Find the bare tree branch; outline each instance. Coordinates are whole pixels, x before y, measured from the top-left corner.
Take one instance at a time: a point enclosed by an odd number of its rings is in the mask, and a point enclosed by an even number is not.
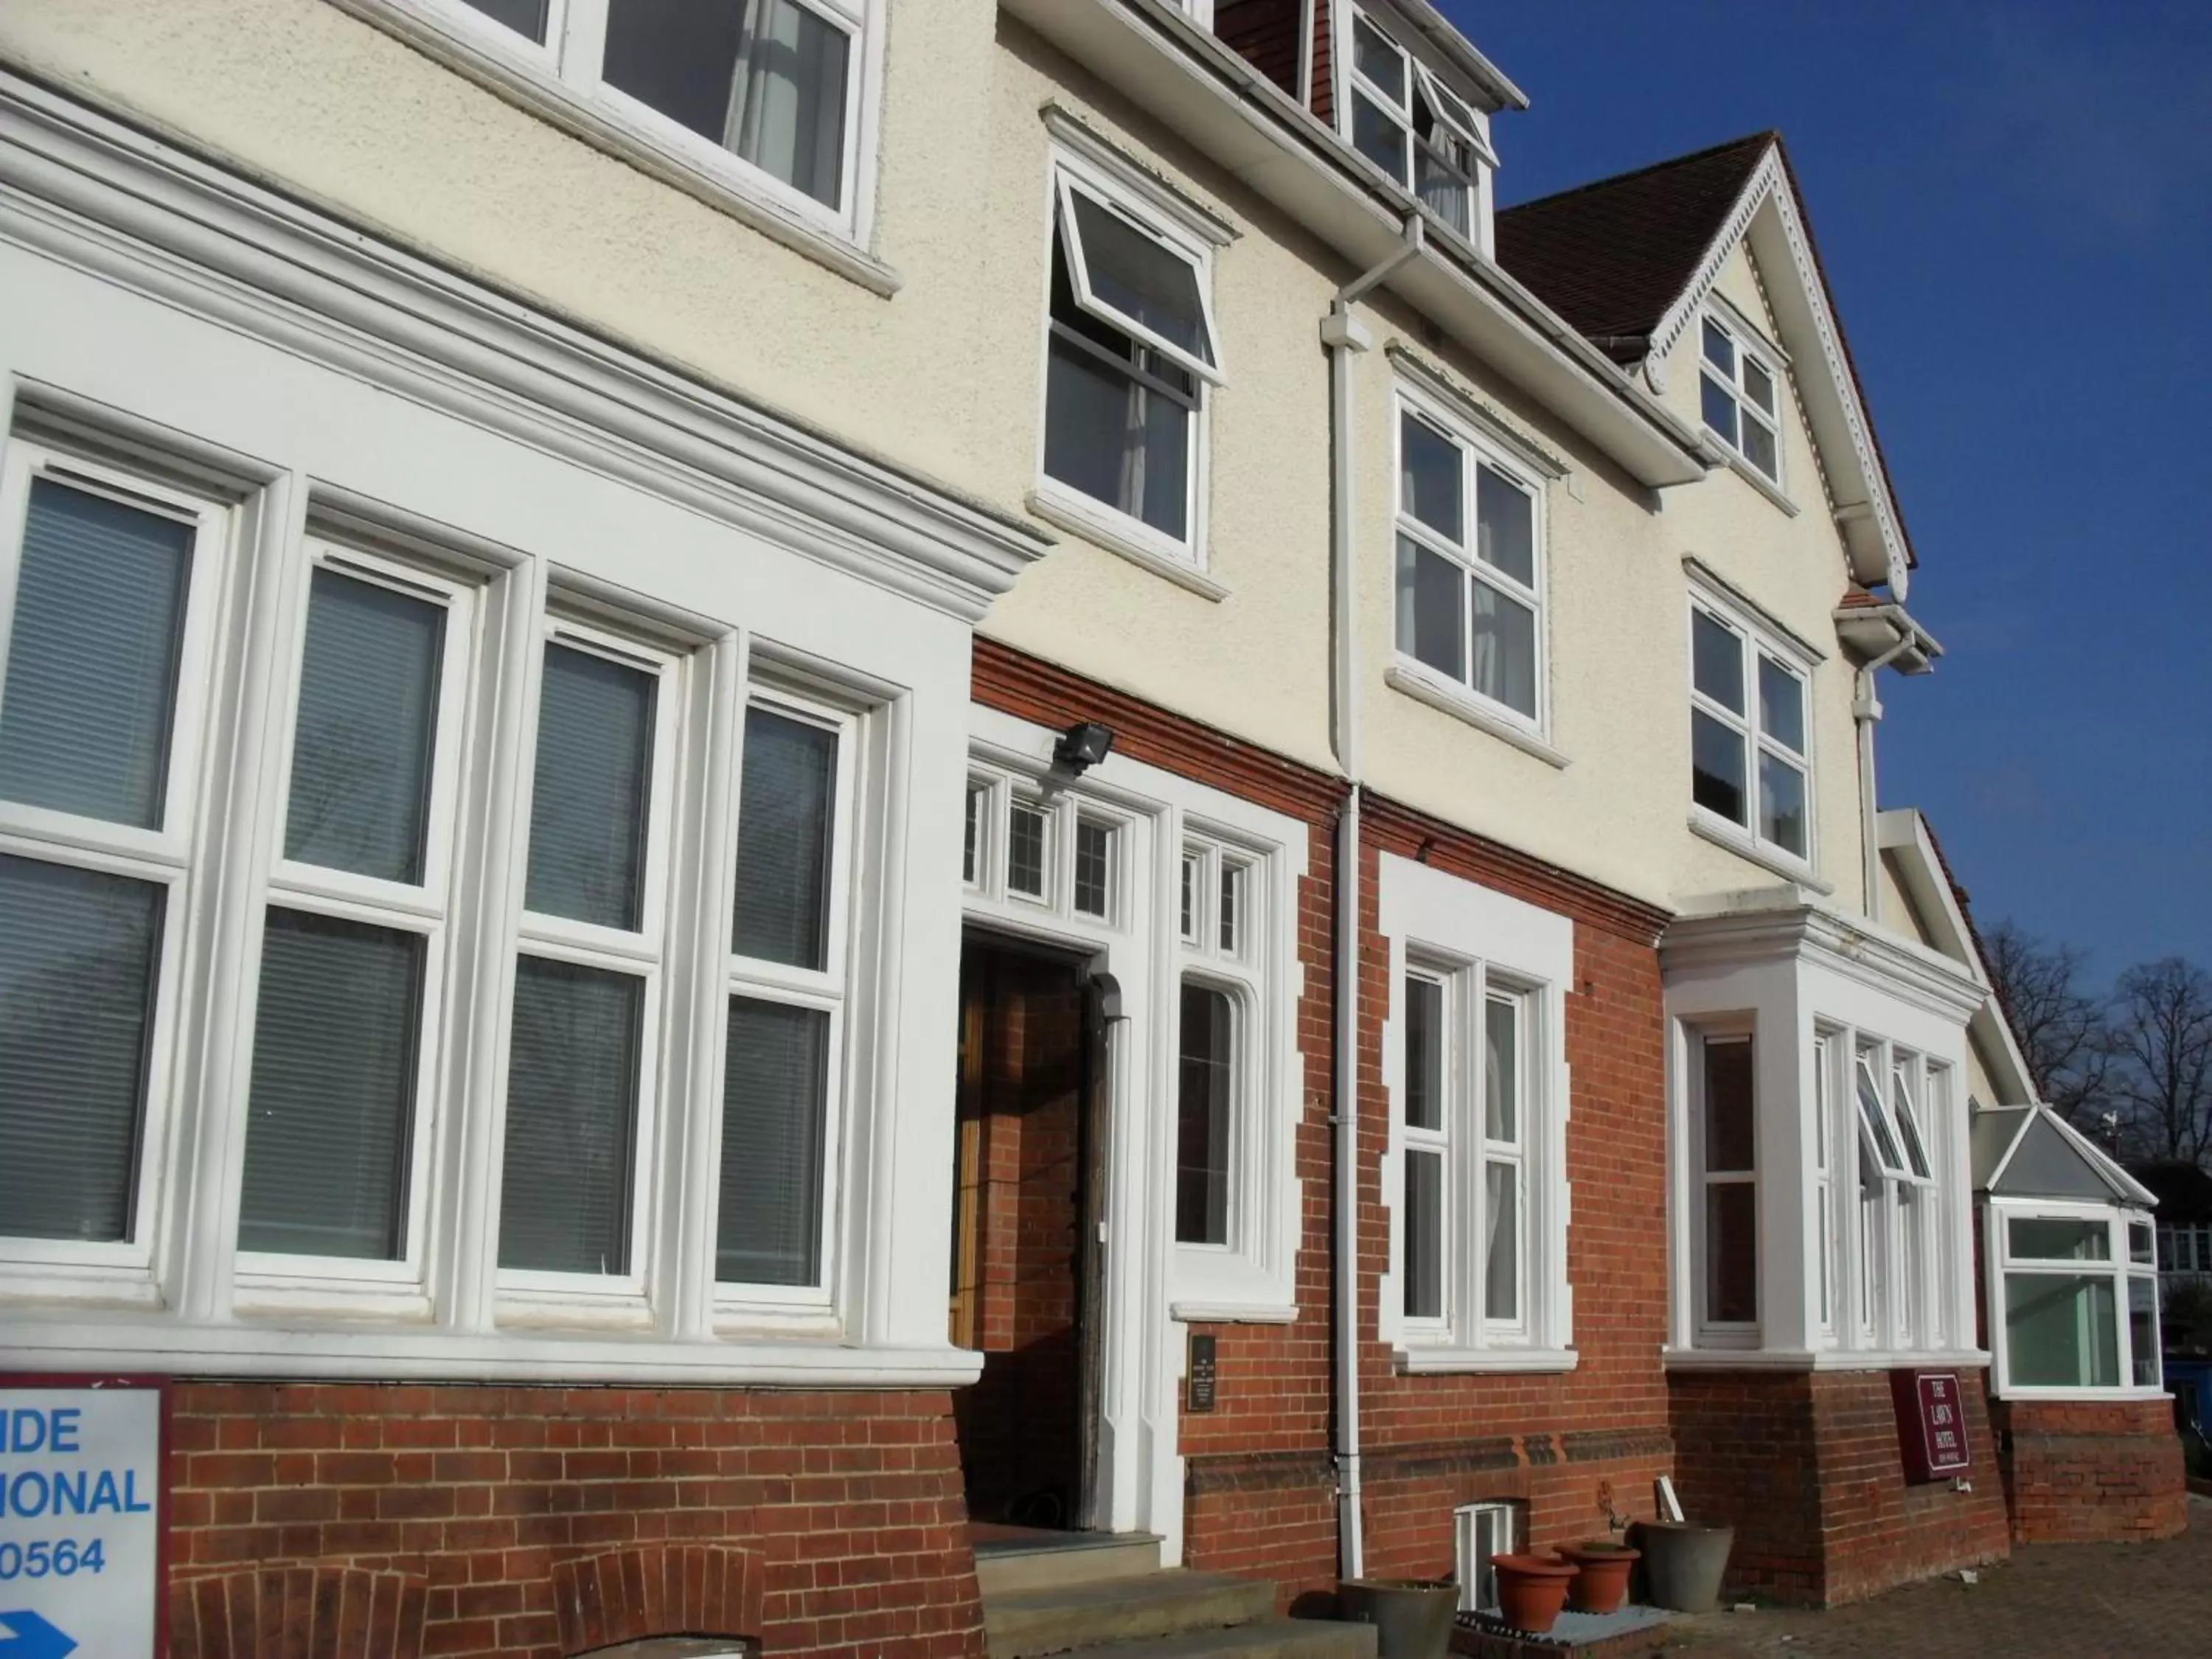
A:
[[[2114,1062],[2111,1093],[2124,1114],[2127,1137],[2134,1151],[2149,1157],[2202,1164],[2212,1145],[2212,975],[2178,957],[2133,967],[2122,975],[2113,1000],[2112,1027]]]
[[[2080,985],[2088,953],[2073,945],[2044,940],[2005,921],[1983,939],[1983,960],[2024,1054],[2037,1095],[2085,1131],[2094,1132],[2093,1105],[2103,1091],[2110,1066],[2111,1042],[2105,1007]]]

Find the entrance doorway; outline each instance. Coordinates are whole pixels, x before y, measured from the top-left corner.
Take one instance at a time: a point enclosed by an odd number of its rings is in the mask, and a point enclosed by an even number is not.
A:
[[[963,938],[951,1275],[948,1314],[951,1340],[983,1354],[981,1378],[954,1397],[969,1515],[976,1522],[1077,1529],[1093,1524],[1103,1274],[1104,1004],[1085,960],[972,930]]]

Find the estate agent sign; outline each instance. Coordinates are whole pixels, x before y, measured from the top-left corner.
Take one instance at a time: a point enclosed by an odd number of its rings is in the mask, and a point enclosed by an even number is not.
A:
[[[1972,1466],[1958,1374],[1900,1370],[1890,1374],[1897,1410],[1905,1476],[1909,1483],[1947,1479],[1967,1473]]]
[[[163,1395],[159,1385],[119,1379],[0,1379],[0,1659],[157,1659],[162,1561]]]

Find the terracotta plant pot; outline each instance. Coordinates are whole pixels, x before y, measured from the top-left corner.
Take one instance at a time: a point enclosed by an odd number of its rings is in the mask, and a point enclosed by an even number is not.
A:
[[[1493,1556],[1501,1618],[1513,1629],[1540,1635],[1551,1630],[1579,1568],[1553,1556],[1520,1553]]]
[[[1626,1600],[1631,1570],[1641,1552],[1609,1540],[1589,1540],[1561,1549],[1559,1553],[1581,1569],[1571,1586],[1571,1605],[1578,1611],[1603,1614],[1617,1611]]]

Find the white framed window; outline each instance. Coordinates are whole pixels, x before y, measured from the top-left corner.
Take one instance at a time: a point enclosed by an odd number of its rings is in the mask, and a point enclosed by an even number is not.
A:
[[[1753,1038],[1750,1031],[1723,1029],[1698,1030],[1692,1037],[1692,1164],[1701,1190],[1692,1226],[1698,1261],[1696,1317],[1701,1340],[1715,1346],[1756,1345],[1761,1320],[1756,1070]]]
[[[2148,1215],[2113,1206],[2042,1200],[1991,1199],[1986,1206],[1984,1249],[1988,1266],[1991,1336],[1996,1392],[2003,1397],[2059,1399],[2111,1394],[2155,1395],[2163,1388],[2158,1283]]]
[[[544,629],[523,907],[508,1038],[498,1256],[502,1291],[558,1294],[614,1292],[641,1299],[656,1181],[653,1151],[659,1144],[669,899],[685,659],[667,648],[580,618],[557,616]]]
[[[195,838],[218,611],[230,562],[234,515],[227,503],[16,434],[0,468],[0,1133],[9,1151],[0,1168],[0,1283],[66,1273],[129,1300],[151,1297],[150,1268],[178,1074],[179,1028],[195,892],[206,874]]]
[[[354,9],[427,26],[431,41],[454,38],[500,67],[520,70],[561,104],[572,105],[666,157],[799,221],[856,236],[871,188],[881,0],[346,0]]]
[[[1101,155],[1084,157],[1061,149],[1052,162],[1050,274],[1046,319],[1044,394],[1038,493],[1042,502],[1077,514],[1079,528],[1097,530],[1110,544],[1188,568],[1201,565],[1207,389],[1224,380],[1212,295],[1213,241],[1203,222],[1174,210],[1159,189],[1131,181]]]
[[[1484,198],[1487,176],[1497,164],[1487,139],[1487,121],[1463,98],[1443,84],[1436,72],[1407,52],[1370,13],[1355,8],[1350,13],[1350,63],[1346,103],[1348,136],[1355,150],[1413,195],[1442,222],[1487,252],[1490,247],[1489,216]]]
[[[1948,1251],[1940,1122],[1950,1109],[1953,1068],[1870,1033],[1832,1027],[1822,1033],[1817,1060],[1821,1088],[1851,1101],[1850,1120],[1830,1131],[1845,1136],[1840,1154],[1856,1174],[1856,1201],[1848,1216],[1825,1216],[1821,1247],[1848,1264],[1847,1290],[1859,1347],[1904,1352],[1942,1350],[1950,1334],[1945,1292]]]
[[[1441,403],[1404,386],[1399,387],[1395,647],[1401,665],[1523,731],[1540,732],[1548,722],[1545,652],[1546,514],[1541,479],[1451,415]]]
[[[827,1302],[833,1277],[834,1221],[844,1102],[854,826],[861,718],[860,711],[772,681],[756,685],[744,714],[734,846],[735,891],[727,957],[714,1247],[719,1299],[737,1303]]]
[[[1780,370],[1770,353],[1731,321],[1709,310],[1701,319],[1701,408],[1705,425],[1760,476],[1780,485]]]
[[[1176,1187],[1173,1236],[1177,1245],[1250,1252],[1238,1173],[1252,1160],[1247,1148],[1257,1137],[1250,1120],[1259,1095],[1260,1054],[1250,1036],[1264,999],[1263,960],[1255,947],[1264,926],[1255,909],[1259,883],[1251,855],[1217,841],[1187,840],[1178,861],[1178,902],[1190,907],[1180,919],[1176,1138]]]
[[[1571,966],[1572,930],[1566,920],[1415,862],[1383,855],[1381,924],[1391,944],[1391,1004],[1385,1028],[1384,1066],[1391,1103],[1384,1199],[1392,1209],[1392,1253],[1383,1289],[1382,1328],[1408,1370],[1561,1369],[1570,1364],[1571,1301],[1565,1278],[1564,1042],[1561,996]]]
[[[1690,605],[1692,798],[1693,813],[1720,833],[1808,866],[1815,860],[1810,743],[1810,665],[1799,653],[1701,594]]]
[[[317,1284],[387,1291],[422,1286],[431,1153],[441,1111],[454,870],[482,587],[465,573],[313,538],[298,594],[278,766],[276,842],[265,873],[236,1242],[241,1280],[270,1290]]]

